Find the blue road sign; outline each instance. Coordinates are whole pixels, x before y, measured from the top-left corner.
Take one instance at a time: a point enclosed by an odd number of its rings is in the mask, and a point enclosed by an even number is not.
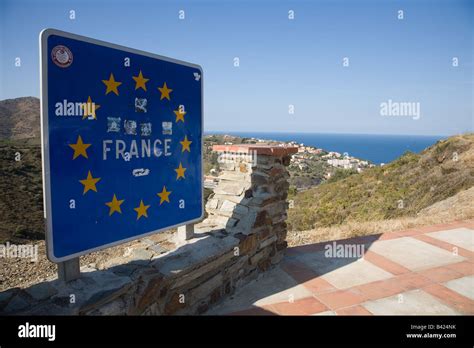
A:
[[[40,33],[42,143],[43,147],[43,174],[48,257],[52,262],[60,262],[88,253],[174,227],[198,221],[203,215],[202,154],[202,70],[200,66],[48,28]]]

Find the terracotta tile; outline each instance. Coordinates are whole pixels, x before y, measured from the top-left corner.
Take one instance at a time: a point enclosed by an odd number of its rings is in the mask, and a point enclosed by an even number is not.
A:
[[[444,230],[457,228],[464,223],[451,223],[449,224],[439,224],[427,226],[420,226],[404,230],[396,231],[391,232],[394,233],[404,236],[412,236],[419,235],[432,232],[440,231]]]
[[[289,261],[282,261],[281,266],[282,270],[289,274],[293,279],[299,283],[303,283],[317,277],[317,274],[303,263],[295,260]]]
[[[338,290],[334,286],[324,279],[320,277],[315,277],[317,278],[311,279],[301,284],[303,286],[314,294],[316,294],[333,291]]]
[[[474,221],[470,220],[467,220],[463,221],[455,221],[451,223],[448,223],[449,228],[446,229],[454,229],[464,227],[466,227],[467,224],[474,223]]]
[[[336,314],[341,315],[371,315],[373,314],[363,307],[359,305],[355,305],[357,306],[348,307],[340,309],[336,311]]]
[[[328,308],[323,304],[315,298],[311,297],[303,299],[297,300],[293,302],[284,302],[273,304],[268,306],[271,310],[280,315],[310,315],[328,310]]]
[[[438,267],[417,272],[418,273],[434,282],[440,283],[454,279],[460,278],[464,276],[463,274],[445,266],[440,266],[442,267]]]
[[[402,274],[389,279],[374,282],[357,286],[350,289],[350,290],[366,300],[374,300],[395,295],[405,291],[416,289],[433,283],[432,280],[420,274],[414,273],[408,273]]]
[[[431,237],[426,235],[421,235],[419,236],[415,236],[414,238],[418,240],[422,241],[445,250],[451,252],[455,249],[453,249],[454,246],[448,243]]]
[[[451,244],[445,242],[431,237],[427,235],[421,235],[412,237],[418,240],[423,241],[430,244],[441,248],[445,250],[452,251]]]
[[[395,232],[386,232],[388,233],[384,233],[378,238],[378,242],[379,241],[389,240],[399,238],[403,237],[399,235]]]
[[[474,263],[473,263],[469,261],[465,261],[457,263],[456,263],[444,266],[447,268],[451,269],[464,275],[464,276],[473,275],[474,273]]]
[[[380,255],[369,250],[363,254],[365,260],[386,271],[395,275],[406,273],[410,273],[410,270]]]
[[[432,280],[420,274],[416,273],[409,273],[407,274],[403,274],[396,277],[395,276],[394,282],[398,283],[404,290],[410,290],[420,288],[427,285],[431,284],[434,282]]]
[[[360,293],[354,292],[350,290],[341,290],[337,291],[318,294],[314,296],[319,299],[323,303],[331,309],[335,310],[341,308],[359,304],[365,301],[364,297]]]
[[[438,284],[432,284],[422,288],[423,290],[436,297],[449,306],[454,309],[462,313],[467,314],[474,314],[474,301],[473,301],[446,287],[442,285]]]
[[[458,255],[468,258],[473,261],[474,257],[474,253],[461,247],[448,243],[432,237],[425,235],[420,235],[418,236],[414,236],[413,238],[417,239],[424,242],[428,243],[432,245],[443,249],[450,252],[453,252],[453,250],[457,250]]]
[[[440,231],[449,229],[458,228],[457,225],[459,224],[455,223],[450,223],[446,224],[439,224],[427,226],[423,226],[416,228],[423,233],[427,233]]]
[[[474,229],[474,221],[467,221],[462,224],[463,226],[461,227],[471,228],[469,229]]]
[[[392,279],[383,280],[367,284],[364,284],[351,289],[353,292],[357,292],[362,297],[366,300],[375,300],[395,295],[401,293],[405,291],[406,287],[395,278],[390,278]]]
[[[416,228],[412,229],[405,230],[399,231],[397,231],[391,232],[401,237],[406,237],[415,236],[420,234],[427,233],[421,229],[423,228]]]
[[[474,253],[461,248],[458,248],[458,254],[463,257],[467,258],[469,261],[474,262]]]

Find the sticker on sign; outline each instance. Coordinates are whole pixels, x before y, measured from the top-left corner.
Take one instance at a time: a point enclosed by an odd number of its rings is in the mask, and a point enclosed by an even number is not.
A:
[[[54,262],[60,262],[148,235],[201,220],[203,216],[202,143],[203,124],[202,71],[201,66],[53,29],[46,29],[40,33],[41,105],[44,198],[48,258]]]

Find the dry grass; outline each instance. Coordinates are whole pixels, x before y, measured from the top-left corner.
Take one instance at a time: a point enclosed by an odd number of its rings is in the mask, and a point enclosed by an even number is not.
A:
[[[419,154],[407,153],[396,160],[382,167],[374,167],[335,182],[328,182],[290,197],[294,202],[294,208],[288,211],[288,221],[289,229],[293,231],[316,230],[349,224],[355,221],[361,224],[384,220],[396,220],[408,217],[415,217],[422,210],[474,186],[474,134],[466,134],[448,138],[435,144]],[[399,209],[400,201],[404,207]]]
[[[287,238],[289,246],[295,246],[337,240],[361,236],[377,234],[408,229],[416,227],[467,220],[474,218],[474,186],[469,189],[459,192],[458,194],[424,209],[415,217],[405,217],[387,220],[382,220],[366,222],[349,222],[341,225],[304,231],[289,231]]]

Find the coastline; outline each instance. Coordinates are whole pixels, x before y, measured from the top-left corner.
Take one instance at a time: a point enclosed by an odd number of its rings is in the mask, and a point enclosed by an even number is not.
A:
[[[294,142],[308,146],[341,153],[346,153],[354,157],[369,161],[377,165],[389,163],[402,155],[407,151],[418,153],[428,147],[433,145],[438,141],[449,137],[442,135],[435,136],[425,135],[390,135],[328,133],[309,133],[287,132],[264,132],[214,131],[206,131],[203,135],[229,135],[247,138],[252,138],[270,140],[285,142]]]

